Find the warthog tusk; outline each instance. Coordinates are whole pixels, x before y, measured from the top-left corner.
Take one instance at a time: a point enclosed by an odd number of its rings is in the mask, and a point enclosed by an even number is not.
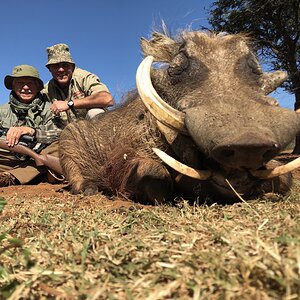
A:
[[[161,121],[156,120],[157,126],[159,130],[164,136],[168,143],[171,144],[175,141],[179,134],[179,132],[174,130],[160,122]]]
[[[273,168],[275,169],[264,170],[260,170],[250,171],[252,175],[261,179],[269,179],[283,175],[292,171],[300,167],[300,157],[284,165]]]
[[[141,98],[143,102],[146,107],[155,118],[167,126],[172,128],[182,133],[187,134],[187,130],[184,122],[185,114],[175,109],[169,105],[164,101],[161,98],[157,93],[153,86],[151,81],[150,74],[151,67],[153,60],[153,56],[147,56],[141,63],[137,69],[136,78],[136,82],[138,91]]]
[[[152,148],[152,149],[155,153],[162,161],[175,170],[180,173],[189,177],[199,180],[205,180],[209,179],[212,175],[212,171],[201,170],[197,170],[186,165],[176,160],[164,152],[157,148]]]

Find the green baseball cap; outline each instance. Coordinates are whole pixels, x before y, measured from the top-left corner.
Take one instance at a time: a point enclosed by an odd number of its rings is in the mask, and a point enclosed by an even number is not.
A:
[[[4,80],[5,87],[10,90],[12,90],[12,83],[14,79],[14,78],[23,77],[31,77],[37,79],[39,86],[39,90],[42,90],[44,86],[43,81],[40,79],[38,70],[32,66],[28,65],[18,65],[13,68],[12,75],[7,75]]]
[[[54,64],[65,62],[71,63],[75,65],[70,53],[69,46],[66,44],[56,44],[46,49],[48,54],[48,62],[46,65],[47,68],[49,68],[49,65]]]

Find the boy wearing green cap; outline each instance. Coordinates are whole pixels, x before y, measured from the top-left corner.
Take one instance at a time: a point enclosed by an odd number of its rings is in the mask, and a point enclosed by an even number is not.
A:
[[[52,104],[51,109],[54,114],[60,117],[64,125],[77,119],[92,118],[97,114],[104,111],[104,109],[114,104],[114,100],[105,84],[101,82],[98,76],[89,72],[76,67],[70,53],[68,45],[64,44],[57,44],[47,48],[48,58],[48,62],[46,66],[51,73],[53,78],[47,83],[43,92]]]
[[[61,130],[55,123],[55,118],[50,109],[51,104],[47,100],[40,92],[43,88],[44,84],[40,78],[37,69],[28,65],[20,65],[13,68],[12,75],[7,75],[3,81],[7,89],[11,90],[8,103],[0,107],[0,125],[5,128],[9,128],[5,136],[0,137],[4,139],[9,147],[13,147],[19,143],[21,136],[26,135],[34,136],[36,142],[48,145],[42,152],[50,154],[57,155],[57,147],[50,145],[53,141],[55,145]],[[21,160],[15,156],[13,152],[6,151],[0,148],[0,187],[18,184],[26,184],[39,175],[46,172],[46,168],[36,167],[34,162],[30,159]]]

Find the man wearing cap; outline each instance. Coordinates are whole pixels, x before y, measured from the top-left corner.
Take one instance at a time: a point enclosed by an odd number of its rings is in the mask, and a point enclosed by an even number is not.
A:
[[[20,65],[13,68],[12,75],[7,75],[3,81],[7,89],[11,90],[8,103],[0,107],[0,125],[5,128],[9,128],[4,138],[9,147],[13,147],[17,145],[22,135],[27,135],[34,136],[37,142],[48,145],[42,152],[57,155],[57,145],[52,149],[51,143],[56,144],[61,130],[55,123],[55,117],[50,109],[51,104],[47,100],[40,92],[44,85],[36,68],[28,65]],[[16,157],[14,153],[0,149],[0,187],[18,184],[26,184],[39,175],[46,172],[46,169],[42,167],[36,167],[34,162],[30,159],[21,160]]]
[[[98,76],[89,72],[76,67],[70,53],[68,45],[64,44],[57,44],[47,48],[48,58],[48,62],[46,65],[53,77],[46,85],[43,92],[52,104],[51,109],[53,113],[61,117],[64,125],[77,119],[90,118],[105,110],[102,110],[113,105],[114,101],[105,84],[101,82]]]

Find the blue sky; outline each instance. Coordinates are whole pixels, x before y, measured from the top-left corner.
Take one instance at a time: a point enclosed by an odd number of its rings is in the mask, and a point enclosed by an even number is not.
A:
[[[97,74],[107,86],[117,101],[130,89],[135,88],[135,72],[142,58],[139,45],[139,40],[142,36],[148,38],[152,29],[159,28],[162,18],[172,33],[183,28],[199,29],[203,27],[209,27],[207,20],[209,9],[214,0],[153,0],[149,1],[139,0],[50,0],[13,0],[8,1],[1,1],[0,20],[1,44],[0,67],[0,104],[7,103],[9,92],[4,86],[3,81],[6,75],[11,74],[13,66],[21,64],[29,64],[34,66],[39,70],[42,81],[46,82],[51,79],[51,75],[45,65],[47,61],[46,48],[57,43],[65,43],[69,45],[73,59],[79,67]],[[280,91],[274,95],[281,105],[293,109],[294,97]]]

